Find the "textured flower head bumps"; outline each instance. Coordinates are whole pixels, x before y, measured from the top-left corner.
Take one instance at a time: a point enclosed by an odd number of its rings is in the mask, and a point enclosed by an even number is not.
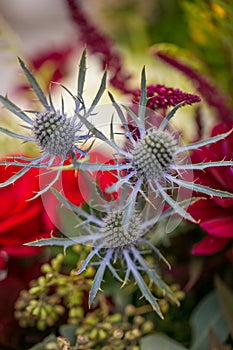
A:
[[[145,236],[153,225],[161,220],[168,218],[173,211],[169,208],[158,218],[153,215],[154,209],[148,202],[140,213],[136,198],[128,204],[128,189],[123,187],[120,199],[110,203],[99,198],[101,204],[98,210],[91,205],[87,212],[82,208],[74,205],[66,199],[56,190],[52,190],[63,206],[77,215],[77,223],[72,234],[67,238],[60,238],[52,237],[49,239],[42,239],[28,244],[32,246],[61,245],[66,249],[70,246],[78,243],[91,245],[92,249],[85,259],[82,263],[78,273],[81,273],[92,263],[95,267],[96,271],[89,296],[89,304],[92,304],[99,289],[100,289],[106,270],[110,271],[114,278],[121,282],[123,286],[128,283],[131,276],[138,286],[142,294],[162,319],[163,317],[158,303],[156,297],[150,289],[153,284],[165,295],[173,302],[179,305],[179,301],[166,283],[163,282],[157,270],[152,263],[148,263],[145,255],[150,251],[152,254],[153,261],[159,258],[163,260],[170,268],[169,264],[159,251]],[[150,285],[143,279],[146,277],[150,279]],[[97,203],[97,197],[94,202]]]
[[[74,102],[74,112],[73,116],[68,116],[65,111],[63,97],[61,100],[61,109],[55,109],[50,92],[48,100],[32,74],[25,65],[23,61],[19,60],[22,69],[28,81],[42,106],[42,111],[34,111],[24,112],[6,97],[0,95],[0,100],[7,109],[13,113],[25,123],[21,126],[27,130],[26,135],[13,132],[5,128],[0,127],[0,131],[12,137],[21,139],[27,142],[32,142],[37,144],[41,153],[39,157],[26,159],[22,157],[15,158],[15,161],[4,162],[5,165],[13,164],[24,168],[10,178],[7,182],[0,184],[1,188],[13,182],[22,176],[32,167],[37,167],[51,170],[51,166],[63,165],[64,161],[71,156],[76,162],[87,153],[81,148],[83,143],[90,138],[88,132],[82,131],[83,124],[77,117],[77,113],[82,114],[84,118],[88,118],[91,114],[93,109],[98,102],[105,88],[106,80],[106,74],[104,74],[99,90],[90,108],[86,110],[82,96],[84,85],[86,66],[86,52],[84,51],[80,61],[78,79],[78,87],[76,95],[73,95],[66,87],[62,86],[65,90],[72,98]],[[60,170],[58,170],[53,180],[34,196],[40,195],[50,188],[58,179],[60,175]],[[33,115],[29,118],[29,113]]]
[[[96,107],[105,89],[106,81],[106,73],[102,79],[99,89],[90,107],[87,110],[82,97],[86,68],[85,51],[80,62],[77,97],[64,87],[74,100],[75,108],[73,117],[68,117],[65,112],[63,101],[61,110],[55,109],[50,94],[48,102],[31,73],[21,62],[24,71],[44,108],[42,112],[35,111],[33,120],[5,97],[1,97],[2,103],[28,125],[32,136],[26,137],[1,128],[1,131],[11,136],[37,143],[42,153],[40,157],[28,162],[24,169],[11,178],[4,186],[12,183],[25,173],[30,166],[43,167],[57,172],[55,179],[37,195],[42,194],[54,184],[62,171],[67,169],[80,170],[88,177],[88,173],[103,172],[111,172],[115,178],[115,182],[104,191],[110,194],[119,193],[108,202],[92,178],[89,184],[93,189],[90,201],[83,206],[76,206],[70,202],[59,192],[53,189],[54,193],[64,207],[70,209],[76,217],[77,223],[71,235],[65,232],[63,237],[53,237],[29,243],[30,246],[60,245],[66,248],[77,243],[90,244],[92,249],[80,267],[80,274],[90,264],[95,264],[96,270],[89,299],[91,305],[100,287],[107,268],[114,277],[125,285],[132,277],[143,295],[157,313],[162,317],[158,304],[147,280],[151,281],[174,302],[178,302],[169,288],[161,279],[154,264],[149,264],[146,258],[147,251],[155,258],[166,260],[150,240],[156,223],[166,218],[173,219],[173,214],[177,214],[182,218],[195,222],[187,208],[192,200],[192,191],[218,197],[233,197],[231,193],[193,182],[192,176],[188,176],[194,169],[203,170],[207,168],[233,166],[233,161],[211,161],[192,164],[189,160],[189,152],[224,139],[231,131],[186,145],[182,145],[179,133],[170,125],[170,121],[178,109],[187,104],[195,103],[200,100],[198,96],[182,93],[178,90],[178,98],[175,97],[176,90],[172,90],[173,97],[169,104],[165,101],[163,110],[171,105],[176,101],[180,102],[163,117],[156,112],[156,105],[151,109],[147,108],[151,97],[147,96],[145,68],[142,72],[139,104],[132,106],[118,105],[110,91],[111,109],[109,124],[110,128],[108,137],[98,126],[102,123],[101,112]],[[79,159],[89,151],[80,148],[76,145],[80,141],[84,142],[88,139],[98,140],[109,147],[112,152],[111,156],[114,161],[107,164],[99,162],[93,163],[86,157]],[[119,121],[125,132],[115,129],[115,116]],[[63,165],[66,158],[71,156],[74,162],[69,166]],[[189,197],[180,195],[183,189],[188,191]],[[81,127],[86,127],[87,133],[81,134]],[[118,143],[118,135],[124,139],[124,143]],[[23,166],[19,158],[13,164]],[[98,125],[94,124],[94,118],[98,118]]]
[[[118,190],[123,184],[127,184],[132,190],[130,196],[133,198],[140,194],[149,200],[150,193],[153,192],[156,198],[160,198],[160,205],[165,204],[173,208],[175,213],[190,221],[196,222],[188,212],[178,204],[183,199],[189,199],[184,196],[188,193],[190,199],[192,195],[192,191],[203,193],[210,196],[225,197],[233,197],[230,193],[198,184],[193,182],[192,171],[197,169],[202,170],[211,167],[217,167],[232,166],[233,161],[205,162],[194,164],[190,163],[189,158],[189,151],[214,143],[225,138],[231,131],[210,138],[186,145],[182,145],[180,139],[180,135],[171,127],[169,122],[179,108],[188,103],[194,103],[200,100],[193,95],[191,102],[190,94],[182,95],[182,101],[177,105],[162,119],[155,111],[147,110],[147,105],[150,98],[147,97],[145,70],[143,68],[141,80],[141,92],[139,104],[131,108],[117,103],[111,93],[109,94],[113,107],[125,130],[124,136],[127,140],[127,145],[120,146],[116,141],[113,125],[113,117],[110,126],[110,138],[106,137],[97,127],[88,120],[78,116],[88,129],[90,133],[112,147],[117,164],[112,166],[107,165],[103,165],[101,169],[116,170],[118,175],[116,183],[108,188],[109,192]],[[92,170],[95,165],[81,164],[82,170]],[[158,125],[151,124],[150,120],[155,121]]]

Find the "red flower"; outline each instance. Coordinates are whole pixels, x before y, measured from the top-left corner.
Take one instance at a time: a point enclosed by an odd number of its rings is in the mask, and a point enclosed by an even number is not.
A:
[[[51,231],[59,227],[59,213],[56,209],[60,207],[60,203],[50,191],[34,200],[28,201],[37,192],[43,187],[43,182],[49,181],[46,176],[52,175],[41,175],[38,169],[32,168],[12,185],[0,189],[1,200],[2,204],[0,214],[1,219],[0,224],[0,266],[4,267],[7,260],[6,256],[13,257],[23,257],[33,255],[39,252],[38,247],[32,247],[26,246],[23,244],[46,236],[48,237]],[[81,171],[69,170],[62,172],[61,178],[54,186],[58,191],[62,190],[64,196],[75,205],[79,205],[89,200],[90,196],[90,190],[86,179]],[[99,171],[92,175],[93,179],[98,185],[105,195],[108,195],[105,191],[106,187],[114,183],[116,179],[114,175],[108,172],[103,172]],[[0,183],[4,182],[20,168],[16,166],[8,166],[0,165]],[[91,161],[96,162],[108,163],[109,159],[107,156],[97,152],[91,152]],[[70,164],[68,159],[65,164]]]
[[[1,202],[0,221],[0,252],[5,252],[8,256],[19,257],[29,256],[38,252],[38,248],[24,246],[23,244],[49,234],[53,227],[53,226],[44,210],[43,204],[40,198],[30,201],[26,201],[32,197],[39,190],[38,169],[33,168],[29,170],[24,176],[11,185],[0,189]],[[16,166],[8,166],[0,165],[0,183],[3,182],[20,169]]]
[[[233,236],[233,199],[228,198],[224,199],[215,197],[211,198],[208,198],[197,201],[191,206],[189,210],[191,214],[196,220],[200,220],[200,226],[210,235],[205,238],[193,248],[193,254],[206,255],[210,255],[215,253],[226,247],[232,242]],[[218,189],[224,190],[229,192],[233,192],[233,167],[215,167],[209,168],[204,172],[200,171],[194,171],[194,177],[197,183]],[[195,163],[201,162],[228,160],[233,160],[233,132],[227,138],[195,151],[192,155],[192,161]],[[223,125],[218,125],[213,130],[212,135],[216,135],[228,131]]]

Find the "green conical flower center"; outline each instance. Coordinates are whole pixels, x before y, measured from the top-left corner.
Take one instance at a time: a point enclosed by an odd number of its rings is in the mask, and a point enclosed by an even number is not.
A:
[[[139,215],[132,215],[128,220],[124,220],[124,213],[116,211],[109,214],[105,217],[102,228],[102,232],[105,237],[104,242],[106,246],[111,248],[124,247],[129,245],[135,243],[142,234],[141,224],[141,220]]]
[[[42,150],[53,156],[61,156],[66,157],[68,153],[69,153],[73,146],[75,135],[75,128],[72,121],[58,111],[54,112],[46,111],[48,112],[37,113],[33,128],[34,136]]]
[[[173,161],[174,154],[177,148],[177,141],[171,134],[166,131],[160,130],[153,130],[146,135],[140,140],[137,143],[135,147],[131,152],[132,156],[132,165],[136,172],[139,177],[143,177],[147,180],[155,180],[161,178],[166,170]]]

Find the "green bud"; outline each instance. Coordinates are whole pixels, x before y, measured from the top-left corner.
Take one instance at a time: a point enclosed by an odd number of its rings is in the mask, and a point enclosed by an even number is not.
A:
[[[113,333],[113,337],[117,339],[122,339],[124,335],[124,332],[120,329],[116,329]]]
[[[141,336],[141,332],[140,330],[135,328],[136,329],[134,329],[130,331],[128,331],[125,333],[125,337],[126,339],[131,341],[136,339],[137,338]]]
[[[47,316],[47,313],[44,307],[41,307],[40,312],[40,319],[42,320],[46,320]]]
[[[37,281],[39,286],[43,287],[47,285],[46,284],[47,282],[45,277],[44,276],[40,276]]]
[[[65,311],[65,308],[61,305],[55,305],[54,308],[54,312],[58,314],[58,315],[62,315]]]
[[[53,260],[52,258],[51,264],[52,268],[57,272],[59,272],[61,268],[61,266],[64,260],[64,255],[62,254],[58,254]]]
[[[133,316],[135,315],[136,307],[134,305],[130,304],[126,306],[125,310],[125,314],[128,316]]]
[[[152,321],[145,321],[147,322],[143,323],[142,328],[143,333],[149,333],[154,329],[154,325]]]
[[[37,286],[30,288],[29,291],[30,294],[33,295],[40,293],[42,289],[41,286]]]
[[[77,308],[73,308],[69,310],[69,317],[72,318],[83,318],[84,315],[84,311],[82,307],[75,307]]]
[[[45,264],[43,264],[41,268],[41,272],[44,273],[48,273],[52,272],[52,270],[51,266],[47,263]]]
[[[185,297],[185,293],[184,292],[180,290],[181,291],[177,291],[175,294],[178,300],[183,300]]]
[[[99,322],[98,318],[93,315],[88,315],[90,316],[87,316],[86,320],[86,324],[90,326],[94,326],[95,325]]]
[[[107,338],[108,337],[108,333],[102,329],[100,329],[98,333],[98,336],[99,340],[103,340]]]
[[[111,323],[109,322],[104,322],[102,325],[102,329],[108,330],[109,331],[113,329],[111,328],[113,328]]]
[[[93,277],[94,273],[95,275],[95,270],[92,266],[88,266],[84,273],[84,276],[88,278],[91,277]]]
[[[136,338],[140,337],[142,334],[142,332],[138,329],[136,328],[132,330],[132,333],[135,337]]]
[[[116,313],[116,314],[111,315],[108,317],[108,321],[112,323],[118,323],[122,321],[122,315],[120,313]]]
[[[45,321],[43,320],[41,320],[39,319],[36,324],[37,329],[41,331],[44,331],[47,327],[47,325]]]
[[[41,308],[42,307],[38,306],[34,308],[31,313],[32,313],[33,316],[39,316],[40,314]]]
[[[95,327],[94,330],[93,328],[89,334],[89,338],[92,340],[97,339],[98,335],[98,331]]]
[[[135,316],[134,319],[134,323],[136,323],[138,325],[144,324],[143,323],[145,320],[145,318],[139,315],[137,316]]]
[[[45,304],[43,306],[47,314],[49,314],[53,311],[53,307],[47,303],[43,303]]]

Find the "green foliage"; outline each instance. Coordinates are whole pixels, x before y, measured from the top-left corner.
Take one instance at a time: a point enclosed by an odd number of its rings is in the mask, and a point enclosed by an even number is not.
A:
[[[18,321],[21,327],[36,327],[37,329],[42,331],[59,323],[61,317],[65,316],[69,324],[74,324],[84,316],[83,301],[84,295],[89,291],[94,271],[93,267],[89,267],[82,276],[78,276],[76,269],[71,270],[68,275],[61,272],[62,266],[64,261],[64,257],[62,254],[58,254],[51,262],[43,265],[42,270],[43,274],[36,280],[31,280],[29,290],[22,290],[15,304],[15,317]]]
[[[190,40],[190,49],[198,55],[207,65],[210,73],[217,80],[219,85],[226,90],[231,91],[232,87],[233,69],[233,44],[233,27],[231,19],[232,17],[232,6],[231,2],[220,0],[205,1],[201,0],[190,1],[186,0],[181,0],[180,3],[184,11],[184,15],[187,21],[189,34],[192,40]]]
[[[106,305],[106,300],[102,299],[100,302],[100,307],[95,311],[87,313],[85,316],[76,326],[64,325],[59,328],[59,332],[60,336],[56,337],[52,336],[47,338],[41,343],[31,349],[32,350],[58,350],[62,349],[67,350],[122,350],[126,349],[131,350],[140,350],[139,344],[141,337],[152,332],[154,327],[152,322],[145,319],[143,316],[137,315],[137,308],[127,308],[123,314],[117,313],[111,313],[109,308]]]
[[[154,334],[156,335],[152,335],[144,337],[141,342],[141,350],[164,349],[162,350],[188,350],[180,344],[176,342],[170,338],[162,334]]]
[[[208,339],[210,330],[214,330],[214,331],[223,341],[227,338],[229,331],[228,326],[219,302],[216,292],[212,292],[207,296],[198,304],[193,313],[191,317],[191,323],[193,331],[193,337],[192,341],[191,350],[204,350],[208,349],[208,345],[209,341]]]

